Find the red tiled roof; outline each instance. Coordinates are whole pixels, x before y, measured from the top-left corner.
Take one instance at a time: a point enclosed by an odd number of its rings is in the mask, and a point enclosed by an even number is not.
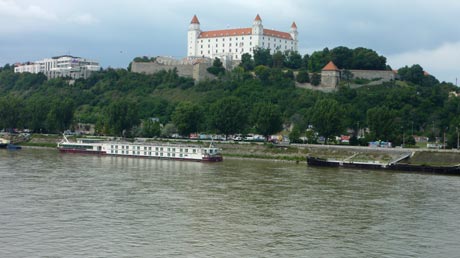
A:
[[[223,30],[205,31],[201,32],[199,38],[209,38],[218,37],[235,36],[252,35],[252,28],[241,28],[239,29],[229,29]],[[266,36],[270,36],[285,39],[292,40],[292,38],[290,34],[286,32],[283,32],[274,30],[264,29],[264,33],[262,33]]]
[[[262,21],[258,13],[256,17],[255,20],[256,21]]]
[[[430,76],[430,74],[428,72],[424,71],[424,76]]]
[[[266,36],[271,36],[286,39],[292,40],[292,38],[290,34],[286,32],[283,32],[274,30],[264,29],[264,33],[262,33]]]
[[[297,29],[297,26],[295,22],[293,22],[291,26],[291,28],[293,28]]]
[[[196,15],[195,14],[191,21],[191,24],[200,24],[200,23]]]
[[[199,38],[206,38],[221,37],[232,36],[251,35],[252,33],[252,28],[242,28],[238,29],[229,29],[223,30],[205,31],[201,32]]]
[[[321,70],[326,71],[337,71],[339,70],[335,64],[331,61]]]

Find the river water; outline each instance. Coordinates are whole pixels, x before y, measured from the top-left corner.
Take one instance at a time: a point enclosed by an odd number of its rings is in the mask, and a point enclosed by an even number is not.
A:
[[[0,150],[0,257],[458,257],[460,236],[460,177],[344,169],[312,168],[305,165],[279,162],[227,159],[223,162],[215,164],[67,154],[61,154],[53,150],[24,149],[19,151]]]

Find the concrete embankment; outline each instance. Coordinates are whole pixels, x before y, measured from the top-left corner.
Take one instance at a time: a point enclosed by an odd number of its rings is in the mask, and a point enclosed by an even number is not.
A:
[[[410,158],[401,162],[412,164],[436,165],[451,166],[460,164],[460,152],[456,150],[438,150],[416,149],[388,148],[376,148],[347,146],[325,145],[296,145],[280,146],[268,144],[221,144],[217,145],[223,149],[224,156],[247,158],[273,159],[282,160],[305,162],[307,155],[322,158],[338,160],[344,160],[366,162],[378,162],[384,164],[397,161],[402,157],[412,154]]]

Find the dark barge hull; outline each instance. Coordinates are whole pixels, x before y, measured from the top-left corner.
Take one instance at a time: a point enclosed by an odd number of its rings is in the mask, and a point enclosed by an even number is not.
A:
[[[460,175],[460,166],[433,166],[425,165],[403,164],[394,164],[385,166],[378,164],[369,164],[348,162],[330,161],[321,158],[313,157],[307,157],[307,164],[310,166],[333,167],[357,168],[368,169],[389,170],[396,171],[413,172],[428,173],[439,174],[456,175]]]

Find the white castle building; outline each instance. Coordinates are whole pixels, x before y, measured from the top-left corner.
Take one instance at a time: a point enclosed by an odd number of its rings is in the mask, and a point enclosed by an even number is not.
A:
[[[252,55],[254,48],[261,48],[270,49],[272,53],[279,51],[298,51],[298,33],[296,24],[293,22],[289,32],[285,32],[274,30],[264,29],[261,18],[258,14],[253,23],[252,27],[248,28],[229,29],[209,31],[201,31],[200,27],[200,23],[196,15],[192,19],[188,32],[188,41],[187,56],[192,58],[195,57],[207,57],[212,59],[216,57],[233,60],[241,60],[241,56],[246,52]]]
[[[16,65],[14,69],[14,73],[21,73],[25,72],[34,73],[43,73],[49,78],[64,77],[68,77],[73,79],[86,78],[91,74],[89,73],[100,70],[100,66],[98,62],[79,57],[76,57],[68,55],[64,55],[60,56],[49,58],[34,62]]]

